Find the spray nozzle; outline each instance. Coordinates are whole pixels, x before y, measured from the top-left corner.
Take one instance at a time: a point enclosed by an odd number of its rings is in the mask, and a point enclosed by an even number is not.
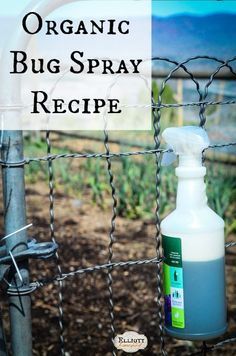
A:
[[[184,126],[182,127],[174,127],[165,129],[162,136],[168,145],[174,152],[175,154],[179,156],[179,166],[190,167],[196,167],[202,165],[202,151],[209,146],[209,140],[208,136],[206,132],[203,128],[194,126]]]

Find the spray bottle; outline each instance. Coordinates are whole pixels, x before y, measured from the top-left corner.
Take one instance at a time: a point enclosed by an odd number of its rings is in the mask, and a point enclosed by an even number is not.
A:
[[[205,340],[214,338],[223,334],[227,330],[226,313],[225,280],[225,269],[224,220],[208,207],[204,179],[207,170],[202,164],[202,151],[209,146],[209,140],[205,130],[199,127],[185,126],[185,127],[165,129],[162,136],[167,143],[179,157],[179,165],[175,171],[178,178],[177,201],[175,210],[162,221],[161,226],[164,260],[163,269],[165,309],[165,329],[173,337],[190,340]]]

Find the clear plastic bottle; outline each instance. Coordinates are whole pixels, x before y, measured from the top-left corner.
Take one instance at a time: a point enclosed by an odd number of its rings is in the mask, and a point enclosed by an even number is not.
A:
[[[206,168],[202,166],[202,150],[209,146],[208,136],[203,128],[187,126],[179,128],[168,128],[163,133],[163,138],[179,157],[179,167],[175,168],[178,181],[176,209],[163,220],[161,224],[162,239],[165,260],[163,268],[164,280],[165,315],[165,327],[167,332],[174,337],[190,340],[205,340],[214,338],[223,334],[227,330],[226,311],[225,282],[225,269],[224,220],[208,207],[204,179]]]

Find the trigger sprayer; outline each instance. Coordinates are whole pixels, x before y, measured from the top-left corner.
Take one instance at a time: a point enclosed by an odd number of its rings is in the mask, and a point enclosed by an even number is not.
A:
[[[179,165],[175,171],[178,178],[176,209],[163,220],[161,224],[162,240],[164,256],[163,272],[164,282],[164,291],[165,327],[168,333],[174,337],[190,340],[205,340],[214,338],[223,334],[227,330],[226,313],[225,280],[224,220],[208,207],[204,179],[207,170],[202,164],[202,151],[209,146],[209,140],[206,131],[199,127],[186,126],[182,127],[165,129],[162,136],[167,144],[179,158]]]

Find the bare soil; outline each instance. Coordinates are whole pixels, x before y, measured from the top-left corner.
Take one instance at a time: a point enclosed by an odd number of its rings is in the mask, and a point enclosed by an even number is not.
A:
[[[104,271],[89,273],[64,280],[63,289],[64,331],[66,352],[68,356],[87,355],[111,355],[109,307],[108,300],[107,275]],[[59,246],[60,261],[63,273],[74,271],[78,269],[107,262],[111,209],[102,210],[92,203],[89,194],[85,191],[81,201],[57,192],[55,199],[55,233]],[[127,268],[118,268],[113,271],[114,308],[116,333],[122,333],[127,330],[134,330],[145,334],[148,338],[148,348],[136,355],[155,355],[160,354],[157,313],[156,268],[153,264]],[[51,355],[60,355],[58,315],[58,286],[52,283],[32,293],[33,343],[34,355],[42,356]],[[155,258],[155,226],[154,221],[133,221],[122,218],[117,218],[113,261],[120,261]],[[48,191],[46,183],[38,183],[27,187],[27,200],[28,222],[34,222],[34,228],[30,231],[38,241],[50,241],[48,201]],[[232,248],[227,254],[227,289],[229,328],[225,337],[235,337],[236,333],[235,296],[235,254]],[[30,262],[31,280],[54,277],[57,273],[56,260]],[[170,355],[187,355],[197,351],[202,344],[178,340],[166,337],[166,349]],[[229,344],[214,351],[211,355],[236,355],[236,344]],[[9,336],[6,298],[3,294],[3,311],[8,341]],[[229,236],[230,241],[235,237]]]

